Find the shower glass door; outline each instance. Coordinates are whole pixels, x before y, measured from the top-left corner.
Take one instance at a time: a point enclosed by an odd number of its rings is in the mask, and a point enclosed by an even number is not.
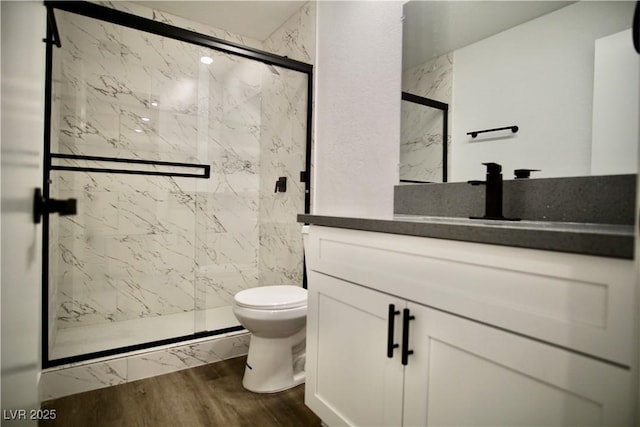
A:
[[[305,211],[305,183],[300,183],[300,171],[306,170],[308,74],[64,11],[55,11],[62,47],[53,51],[49,192],[51,199],[77,199],[77,215],[48,217],[47,363],[53,365],[209,333],[242,330],[230,309],[234,294],[240,290],[266,284],[302,284],[302,241],[295,215]],[[283,176],[287,179],[287,192],[274,192],[274,183]]]

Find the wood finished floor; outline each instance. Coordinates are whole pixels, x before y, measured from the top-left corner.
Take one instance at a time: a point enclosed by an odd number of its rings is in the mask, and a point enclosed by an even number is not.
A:
[[[246,357],[240,357],[220,362],[115,386],[91,391],[48,401],[42,404],[42,409],[56,409],[56,420],[40,421],[39,426],[86,427],[104,427],[113,426],[124,427],[147,426],[151,427],[176,426],[194,427],[203,426],[211,427],[224,426],[290,426],[294,427],[320,426],[320,420],[304,404],[304,384],[275,394],[257,394],[246,391],[241,384]]]

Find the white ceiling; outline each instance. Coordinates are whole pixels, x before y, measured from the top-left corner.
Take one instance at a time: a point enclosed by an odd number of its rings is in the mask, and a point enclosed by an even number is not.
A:
[[[439,1],[411,0],[404,5],[403,70],[422,63],[434,57],[457,49],[563,7],[574,2],[553,0],[549,1],[486,1],[482,0],[460,1]],[[195,1],[189,0],[155,1],[138,0],[133,2],[155,9],[261,41],[267,38],[304,5],[307,1],[273,0],[246,1],[242,0],[205,0]]]
[[[304,5],[307,1],[274,1],[270,0],[254,1],[237,0],[233,1],[214,1],[210,0],[194,1],[181,0],[175,1],[148,1],[141,0],[133,2],[214,27],[226,30],[230,32],[262,41],[267,38]]]
[[[403,69],[411,68],[435,57],[468,45],[573,3],[569,1],[418,1],[414,0],[404,4],[403,41]]]

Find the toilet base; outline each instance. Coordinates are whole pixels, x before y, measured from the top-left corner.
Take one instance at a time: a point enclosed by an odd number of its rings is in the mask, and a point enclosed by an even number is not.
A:
[[[303,363],[300,371],[294,372],[294,365],[301,365],[294,362],[305,356],[303,352],[294,356],[293,347],[305,339],[305,332],[304,328],[301,332],[291,337],[283,338],[264,338],[252,335],[242,384],[244,388],[250,391],[260,393],[272,393],[282,391],[296,386],[305,382],[305,374]]]

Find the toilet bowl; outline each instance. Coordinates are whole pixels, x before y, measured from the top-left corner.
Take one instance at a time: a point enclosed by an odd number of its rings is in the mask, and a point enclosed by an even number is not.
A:
[[[307,300],[307,290],[299,286],[283,285],[276,285],[246,289],[235,294],[233,311],[237,319],[251,334],[246,366],[242,384],[245,389],[260,393],[269,393],[281,391],[303,383],[305,379],[304,365],[305,351]]]

